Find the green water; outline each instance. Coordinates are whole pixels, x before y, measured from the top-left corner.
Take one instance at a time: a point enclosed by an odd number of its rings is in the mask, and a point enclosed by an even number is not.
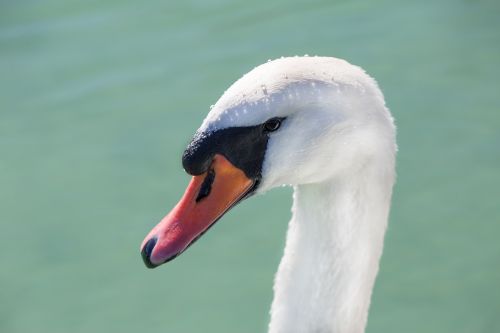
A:
[[[45,1],[0,1],[0,333],[53,332],[264,332],[267,325],[273,275],[282,252],[291,201],[289,189],[280,189],[241,204],[177,261],[155,270],[146,270],[137,251],[144,236],[180,197],[188,180],[180,165],[180,154],[208,110],[230,83],[258,64],[283,55],[335,55],[360,65],[379,80],[398,125],[398,178],[381,271],[375,288],[367,332],[454,332],[500,332],[500,3],[496,1],[269,1]]]

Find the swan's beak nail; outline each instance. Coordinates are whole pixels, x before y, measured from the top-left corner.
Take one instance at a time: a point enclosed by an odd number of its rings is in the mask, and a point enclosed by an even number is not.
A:
[[[226,212],[243,198],[253,187],[253,181],[247,177],[243,171],[235,166],[223,156],[216,154],[208,171],[192,178],[182,198],[169,214],[165,216],[159,224],[150,232],[141,245],[141,253],[146,266],[152,268],[175,258],[194,242]]]
[[[142,257],[145,264],[148,268],[154,268],[158,266],[154,264],[150,261],[151,254],[155,246],[157,241],[157,237],[151,237],[146,243],[142,249],[141,254]]]

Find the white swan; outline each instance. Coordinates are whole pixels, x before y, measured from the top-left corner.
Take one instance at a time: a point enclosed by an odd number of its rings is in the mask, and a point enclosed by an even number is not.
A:
[[[325,57],[295,57],[275,60],[259,66],[234,83],[212,108],[183,156],[184,169],[194,176],[179,204],[151,231],[141,246],[143,258],[148,267],[154,267],[174,258],[189,246],[230,208],[243,198],[286,184],[294,186],[293,216],[289,224],[285,250],[275,280],[269,333],[317,332],[358,333],[365,329],[372,290],[382,250],[395,174],[395,126],[376,82],[360,68],[340,59]]]

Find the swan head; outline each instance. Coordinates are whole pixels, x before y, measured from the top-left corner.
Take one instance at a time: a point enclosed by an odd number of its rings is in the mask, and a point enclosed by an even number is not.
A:
[[[147,236],[141,246],[141,252],[147,267],[155,267],[176,257],[195,241],[227,211],[240,201],[256,193],[262,193],[277,186],[315,183],[338,177],[347,177],[374,160],[385,158],[393,161],[395,149],[393,120],[385,106],[383,97],[375,81],[360,68],[340,59],[325,57],[295,57],[275,60],[257,67],[235,82],[213,106],[184,153],[182,159],[184,168],[193,178],[180,202]]]

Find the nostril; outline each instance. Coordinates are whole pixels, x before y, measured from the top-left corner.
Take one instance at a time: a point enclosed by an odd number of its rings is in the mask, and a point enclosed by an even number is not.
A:
[[[150,259],[152,253],[155,246],[157,242],[157,238],[153,237],[145,244],[141,252],[141,255],[145,264],[148,268],[154,268],[158,265],[153,264]]]
[[[201,201],[201,200],[209,195],[211,191],[211,188],[215,178],[215,171],[211,168],[207,173],[207,174],[201,186],[197,197],[195,200],[197,202]]]

